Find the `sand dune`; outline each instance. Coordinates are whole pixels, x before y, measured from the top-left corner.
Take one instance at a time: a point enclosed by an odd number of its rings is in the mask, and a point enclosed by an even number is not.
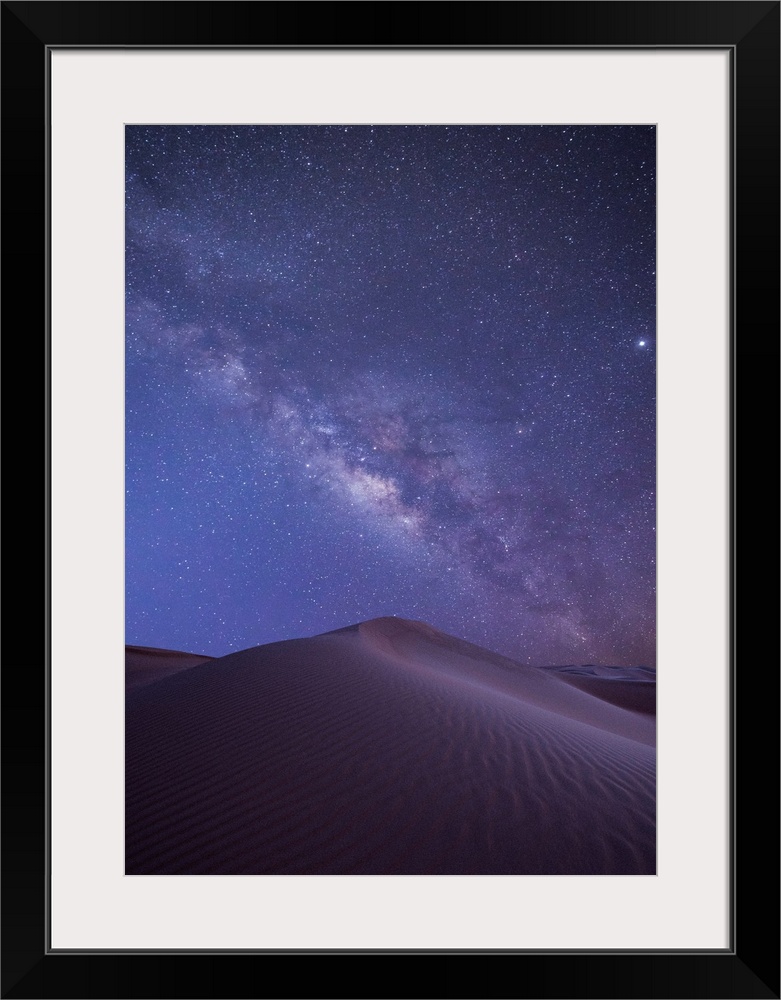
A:
[[[556,673],[564,681],[596,697],[630,710],[656,716],[656,671],[646,667],[607,667],[590,665],[582,667],[569,666],[543,668]]]
[[[128,874],[651,874],[655,873],[655,719],[647,712],[628,709],[572,683],[632,684],[632,676],[606,677],[524,666],[417,622],[385,617],[313,638],[274,643],[200,663],[128,690],[126,737],[126,870]]]
[[[128,645],[125,649],[126,687],[128,691],[149,684],[198,664],[212,660],[213,658],[178,651],[147,647]]]

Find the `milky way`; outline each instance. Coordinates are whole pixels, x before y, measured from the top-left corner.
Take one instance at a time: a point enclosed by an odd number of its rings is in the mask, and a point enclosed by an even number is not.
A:
[[[430,126],[127,127],[127,424],[127,642],[219,655],[256,644],[309,635],[388,613],[421,620],[527,663],[655,663],[655,129],[647,126]]]

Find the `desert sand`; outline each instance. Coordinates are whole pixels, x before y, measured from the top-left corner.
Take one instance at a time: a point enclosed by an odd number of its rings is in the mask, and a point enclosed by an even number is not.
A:
[[[180,671],[213,659],[214,658],[173,650],[129,645],[125,647],[126,685],[127,691],[149,684]]]
[[[339,874],[649,875],[655,873],[655,672],[647,668],[569,667],[544,669],[526,666],[417,622],[398,618],[380,618],[314,637],[272,643],[214,659],[129,646],[126,705],[126,874]]]

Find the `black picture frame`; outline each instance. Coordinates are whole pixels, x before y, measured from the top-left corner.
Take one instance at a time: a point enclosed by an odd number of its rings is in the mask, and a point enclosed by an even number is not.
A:
[[[779,329],[779,2],[396,3],[299,5],[287,3],[2,3],[3,240],[4,292],[2,307],[6,367],[25,402],[21,417],[13,395],[4,438],[6,463],[13,473],[5,482],[6,543],[15,569],[6,575],[6,640],[3,667],[2,998],[341,996],[720,998],[779,998],[778,734],[779,685],[777,647],[768,641],[778,604],[751,554],[766,555],[770,544],[768,525],[777,523],[778,498],[769,486],[768,454],[776,455]],[[53,47],[236,46],[285,47],[718,47],[732,52],[732,310],[730,412],[731,524],[731,666],[730,775],[732,818],[730,947],[724,951],[558,952],[287,952],[281,953],[51,952],[47,945],[49,596],[49,455],[47,165],[47,53]],[[45,565],[44,587],[18,584]],[[31,489],[30,470],[45,467],[45,482]],[[361,957],[375,958],[371,966],[354,962]],[[412,969],[409,959],[429,958]]]

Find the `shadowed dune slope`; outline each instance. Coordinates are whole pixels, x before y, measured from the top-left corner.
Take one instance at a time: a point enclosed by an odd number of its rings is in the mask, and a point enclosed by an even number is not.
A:
[[[557,673],[524,666],[417,622],[385,617],[316,637],[270,644],[197,664],[128,692],[126,730],[126,872],[130,874],[649,874],[655,873],[655,725],[652,716],[623,708],[574,686]]]

